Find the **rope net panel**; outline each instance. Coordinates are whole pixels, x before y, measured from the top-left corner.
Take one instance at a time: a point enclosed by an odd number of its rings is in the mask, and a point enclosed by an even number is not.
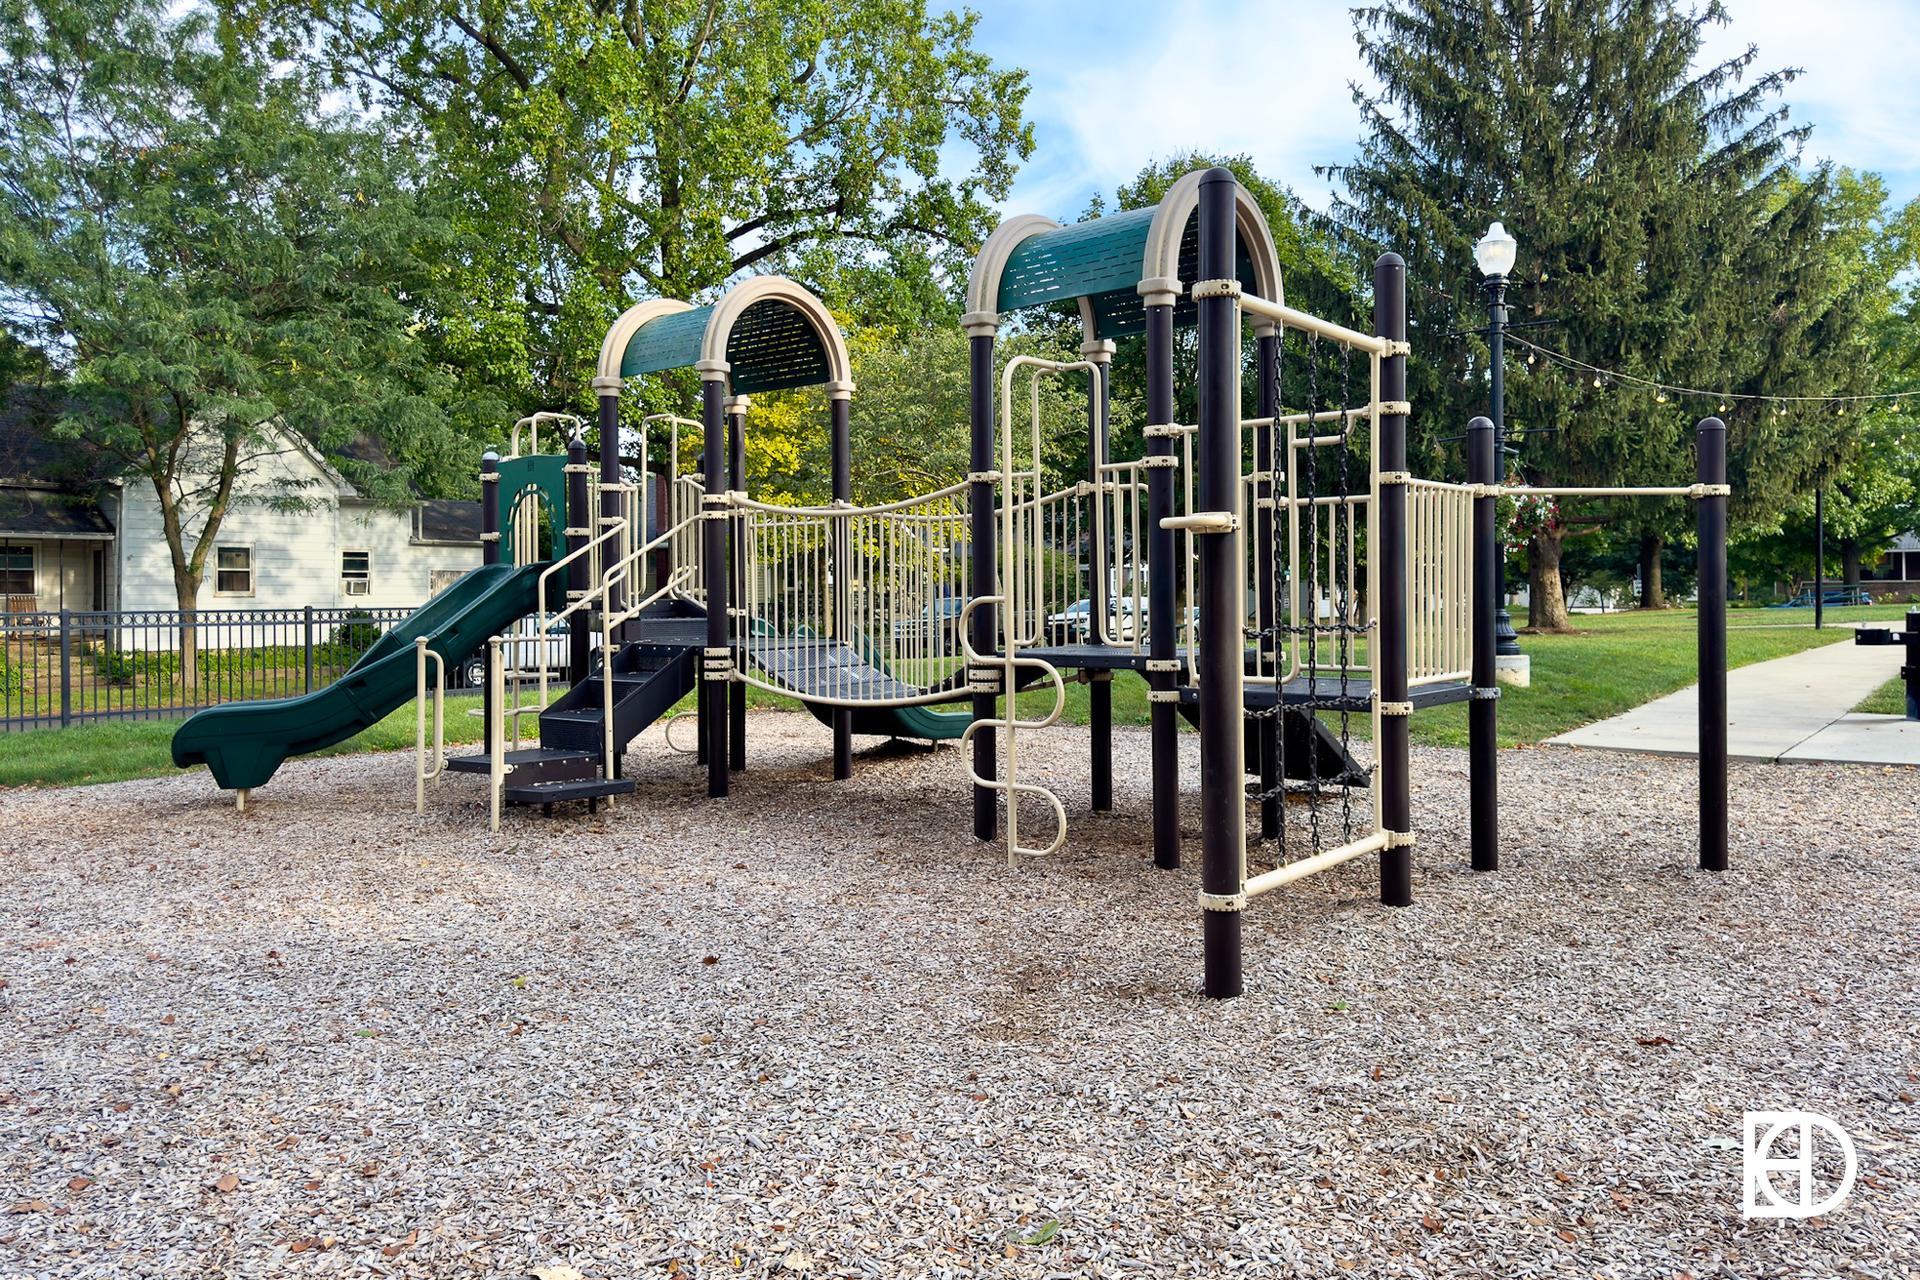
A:
[[[1247,797],[1259,812],[1259,834],[1249,857],[1275,867],[1351,844],[1375,825],[1371,795],[1374,771],[1369,748],[1356,743],[1356,727],[1364,741],[1373,698],[1373,581],[1368,553],[1374,478],[1371,357],[1342,343],[1282,328],[1262,400],[1278,408],[1273,417],[1253,420],[1247,472],[1253,535],[1247,542],[1251,626],[1247,708],[1248,766],[1259,778]]]

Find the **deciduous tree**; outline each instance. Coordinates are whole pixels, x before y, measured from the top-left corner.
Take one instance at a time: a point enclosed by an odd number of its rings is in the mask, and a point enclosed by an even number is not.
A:
[[[305,444],[337,457],[348,442],[368,435],[429,468],[453,466],[433,369],[422,358],[413,292],[425,279],[421,251],[442,241],[445,227],[422,214],[379,138],[342,122],[314,118],[310,84],[219,50],[204,14],[137,0],[0,0],[0,312],[10,330],[50,356],[66,376],[69,404],[62,428],[152,487],[160,508],[179,608],[190,616],[222,523],[240,501],[304,502],[312,495],[244,483],[269,454]],[[402,498],[407,471],[344,464],[365,492]],[[183,627],[185,675],[192,679],[194,627]]]

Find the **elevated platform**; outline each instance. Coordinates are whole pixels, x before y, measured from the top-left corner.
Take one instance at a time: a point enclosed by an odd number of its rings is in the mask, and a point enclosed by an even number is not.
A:
[[[1149,654],[1144,650],[1135,650],[1124,646],[1089,645],[1061,645],[1019,649],[1020,658],[1046,662],[1059,669],[1107,671],[1128,670],[1144,673]]]
[[[1311,681],[1303,677],[1288,682],[1280,692],[1287,706],[1335,712],[1363,713],[1371,710],[1372,682],[1366,677],[1349,677],[1343,685],[1338,675],[1323,674]],[[1415,686],[1410,692],[1409,698],[1415,710],[1469,700],[1472,691],[1464,682]],[[1250,708],[1271,708],[1276,700],[1274,686],[1249,684],[1245,690],[1245,703]],[[1183,699],[1193,691],[1183,689]]]

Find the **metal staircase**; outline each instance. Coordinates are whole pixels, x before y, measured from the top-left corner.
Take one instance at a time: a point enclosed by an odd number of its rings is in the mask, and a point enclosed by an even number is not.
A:
[[[505,751],[501,762],[506,776],[501,796],[507,804],[551,806],[559,802],[585,800],[595,809],[601,799],[634,791],[633,781],[620,775],[620,761],[628,744],[694,689],[697,678],[698,650],[680,645],[634,642],[615,648],[610,672],[604,663],[597,663],[586,678],[539,712],[540,746]],[[485,753],[451,758],[446,766],[451,772],[491,773],[493,760]],[[612,685],[611,757],[613,761],[612,777],[603,768],[609,739],[606,715],[608,682]]]

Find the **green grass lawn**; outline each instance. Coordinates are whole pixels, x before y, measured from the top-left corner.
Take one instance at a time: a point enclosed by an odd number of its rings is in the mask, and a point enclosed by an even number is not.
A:
[[[1905,715],[1905,679],[1896,675],[1853,709],[1856,713],[1871,714]]]
[[[1565,635],[1525,635],[1521,645],[1532,656],[1532,687],[1504,690],[1499,709],[1502,744],[1531,743],[1617,713],[1692,683],[1695,677],[1695,616],[1690,609],[1645,614],[1577,615],[1578,631]],[[52,786],[115,781],[170,773],[169,743],[178,721],[89,723],[69,728],[0,733],[0,786]],[[1850,638],[1845,627],[1815,632],[1810,610],[1743,609],[1729,612],[1729,664],[1739,666]],[[359,735],[324,754],[412,748],[415,714],[411,703]],[[1414,741],[1432,745],[1465,746],[1467,735],[1464,704],[1421,711],[1413,719]],[[1115,723],[1142,726],[1150,719],[1145,684],[1139,677],[1121,672],[1112,681]],[[479,701],[471,694],[447,699],[447,741],[470,744],[480,737],[480,720],[465,713]],[[1904,605],[1827,610],[1830,621],[1903,618]],[[1069,681],[1064,719],[1079,726],[1088,723],[1089,686]],[[1038,717],[1051,706],[1051,692],[1031,689],[1019,697],[1022,714]],[[795,701],[757,689],[749,689],[750,707],[796,709]],[[1902,711],[1897,687],[1890,684],[1860,709]],[[1364,735],[1367,721],[1357,717],[1354,731]],[[692,710],[690,697],[675,710]]]
[[[0,733],[0,786],[58,786],[109,782],[175,773],[170,756],[170,742],[182,719],[147,721],[118,721],[80,724],[72,727]],[[357,736],[317,754],[326,755],[410,749],[415,745],[415,709],[411,702]],[[445,733],[448,743],[477,742],[481,736],[481,720],[465,713],[480,704],[477,696],[451,696],[446,700]]]

